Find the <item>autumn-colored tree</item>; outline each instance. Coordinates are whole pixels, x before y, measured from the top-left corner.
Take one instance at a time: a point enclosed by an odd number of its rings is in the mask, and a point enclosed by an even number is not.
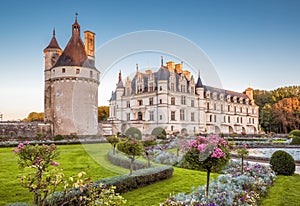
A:
[[[99,106],[98,109],[98,119],[99,123],[100,121],[104,121],[108,119],[109,115],[109,106]]]
[[[37,121],[42,122],[44,121],[44,114],[43,112],[37,113],[39,112],[32,112],[28,115],[29,116],[22,121],[29,122],[33,122]]]
[[[296,97],[292,97],[294,98],[285,98],[279,101],[273,105],[273,115],[275,124],[278,125],[278,132],[283,133],[281,132],[287,133],[292,130],[297,129],[299,128],[300,124],[300,102],[298,98]]]

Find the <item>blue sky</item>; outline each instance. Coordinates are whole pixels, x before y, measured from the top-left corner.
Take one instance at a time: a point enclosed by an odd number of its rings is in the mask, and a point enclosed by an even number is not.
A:
[[[134,1],[35,1],[1,0],[0,15],[1,22],[0,43],[1,47],[0,54],[0,113],[4,114],[4,119],[22,119],[32,111],[43,112],[43,71],[44,65],[43,50],[48,44],[51,38],[53,28],[55,27],[57,40],[63,49],[71,36],[71,26],[74,21],[75,12],[79,13],[78,20],[82,30],[90,30],[96,33],[96,49],[108,41],[126,33],[143,30],[155,30],[171,32],[187,38],[196,44],[209,56],[213,63],[224,88],[241,92],[248,87],[271,90],[286,85],[299,85],[300,63],[300,1],[296,0],[279,1],[273,0],[233,0],[223,1],[219,0],[203,1]],[[106,104],[109,97],[99,94],[99,105]],[[139,62],[144,68],[159,64],[159,59],[151,65],[147,62]],[[109,90],[113,89],[115,82],[113,83]],[[117,72],[123,68],[116,68]]]

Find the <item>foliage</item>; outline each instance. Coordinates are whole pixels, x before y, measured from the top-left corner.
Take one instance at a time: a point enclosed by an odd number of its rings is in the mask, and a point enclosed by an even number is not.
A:
[[[120,140],[117,136],[111,136],[106,138],[109,143],[113,146],[113,154],[115,154],[115,149],[118,142],[119,144]]]
[[[42,112],[38,113],[36,112],[32,112],[22,121],[29,122],[36,122],[34,121],[43,122],[44,120],[44,113]]]
[[[125,139],[117,145],[117,149],[122,152],[126,154],[129,159],[131,160],[130,175],[132,175],[133,167],[134,159],[135,161],[136,157],[141,156],[143,151],[143,147],[142,143],[138,141],[135,139]]]
[[[210,173],[215,170],[220,170],[226,165],[229,160],[229,149],[227,143],[225,139],[221,138],[217,135],[210,135],[208,138],[200,136],[195,139],[188,141],[187,145],[184,146],[183,149],[186,153],[183,158],[183,163],[181,164],[187,167],[187,168],[201,170],[206,170],[207,172],[206,197],[207,195],[208,197],[209,187]]]
[[[157,145],[156,139],[154,138],[146,138],[148,139],[144,139],[142,142],[144,149],[144,153],[148,162],[148,167],[152,166],[151,165],[150,160],[150,158],[152,158],[154,154],[152,148],[156,145]]]
[[[121,154],[116,154],[114,155],[112,151],[109,151],[107,157],[108,161],[109,161],[113,164],[117,166],[122,167],[128,169],[130,169],[131,165],[131,160],[129,159],[125,156]],[[135,160],[133,166],[133,170],[136,170],[143,169],[147,168],[147,164],[144,162],[139,160]]]
[[[155,153],[153,161],[160,164],[172,165],[176,165],[181,161],[181,157],[180,157],[175,154],[170,153],[165,151],[158,151],[160,152],[156,152],[156,155]]]
[[[279,150],[275,152],[274,152],[271,157],[270,162],[271,167],[277,175],[287,175],[289,176],[294,174],[295,170],[295,161],[292,156],[288,153],[284,151],[280,150]]]
[[[176,195],[171,195],[165,202],[160,204],[161,206],[168,205],[180,206],[183,205],[199,205],[203,206],[222,205],[248,205],[258,205],[259,199],[267,194],[268,187],[272,186],[274,180],[276,176],[269,167],[257,164],[244,164],[247,169],[245,173],[241,175],[240,168],[240,163],[231,161],[227,167],[224,171],[224,175],[220,175],[217,180],[213,181],[210,188],[210,195],[208,198],[205,194],[205,186],[200,186],[195,188],[191,194],[180,193]]]
[[[142,134],[140,130],[138,128],[134,127],[130,127],[130,128],[126,130],[125,135],[126,137],[134,139],[141,140],[142,138]]]
[[[60,141],[64,139],[65,138],[61,135],[59,134],[55,136],[54,137],[54,141]]]
[[[110,178],[106,178],[99,181],[97,183],[101,182],[102,183],[109,186],[111,185],[115,185],[116,187],[116,191],[120,193],[124,193],[130,191],[134,189],[140,188],[153,183],[170,178],[171,177],[172,177],[174,171],[173,167],[167,166],[161,166],[159,167],[154,167],[143,169],[142,169],[135,171],[134,175],[126,175],[115,176]]]
[[[258,90],[254,90],[254,95],[255,102],[259,107],[260,120],[260,124],[262,128],[265,132],[271,132],[271,131],[279,133],[285,132],[286,133],[293,129],[299,128],[300,120],[300,108],[299,110],[300,104],[299,105],[300,97],[300,86],[291,86],[287,87],[282,87],[272,91]]]
[[[164,129],[160,127],[157,127],[153,129],[151,133],[151,135],[152,135],[160,139],[166,139],[166,133],[165,129]]]
[[[63,178],[63,174],[61,171],[54,168],[50,169],[50,166],[58,166],[59,164],[53,160],[59,155],[54,144],[49,145],[34,145],[36,146],[31,145],[27,142],[24,143],[26,144],[20,143],[17,148],[12,151],[17,155],[18,159],[18,163],[21,168],[25,168],[27,172],[19,178],[22,186],[29,189],[29,191],[34,193],[34,205],[44,205],[45,202],[48,195],[52,193],[57,189],[58,185],[62,183]]]
[[[300,137],[300,130],[293,130],[289,133],[288,138],[299,137]]]
[[[62,192],[58,192],[52,195],[48,200],[46,205],[60,205],[79,206],[83,206],[88,205],[86,206],[103,205],[125,205],[126,201],[122,196],[115,192],[116,187],[112,186],[109,187],[105,186],[101,183],[86,182],[90,180],[89,178],[84,178],[85,172],[81,172],[76,176],[72,176],[65,182],[64,191]]]
[[[294,137],[291,142],[290,144],[293,145],[300,145],[300,137]]]
[[[99,106],[98,109],[98,119],[99,123],[100,121],[104,121],[108,119],[109,115],[109,106]]]

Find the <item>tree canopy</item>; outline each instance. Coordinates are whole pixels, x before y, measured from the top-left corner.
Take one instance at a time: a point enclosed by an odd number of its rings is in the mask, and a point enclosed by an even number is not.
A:
[[[22,121],[29,122],[33,122],[37,121],[42,122],[44,121],[44,114],[43,112],[37,113],[39,112],[32,112],[28,115],[29,116]]]

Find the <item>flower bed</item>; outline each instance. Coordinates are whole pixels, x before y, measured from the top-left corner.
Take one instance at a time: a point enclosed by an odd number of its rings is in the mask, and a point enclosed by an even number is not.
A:
[[[216,180],[213,180],[210,186],[209,191],[210,196],[206,197],[205,192],[205,186],[199,186],[198,188],[194,188],[192,193],[188,194],[180,193],[176,195],[171,195],[165,202],[160,204],[162,206],[170,205],[177,206],[196,205],[199,206],[216,206],[247,205],[258,205],[260,198],[266,196],[268,187],[272,186],[274,181],[276,177],[274,172],[270,168],[270,167],[258,164],[252,164],[246,163],[244,164],[245,170],[244,174],[241,175],[240,162],[236,161],[230,161],[226,168],[223,172],[224,174],[219,176]]]

